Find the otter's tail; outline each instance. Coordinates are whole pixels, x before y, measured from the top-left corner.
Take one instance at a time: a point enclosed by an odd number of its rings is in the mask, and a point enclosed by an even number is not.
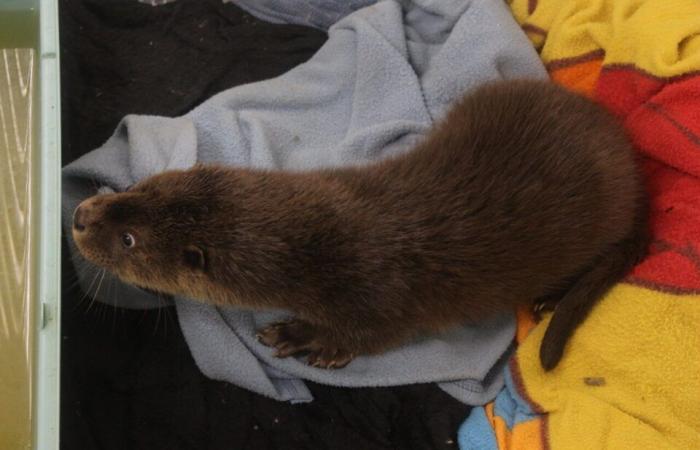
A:
[[[575,330],[584,320],[597,301],[616,283],[628,273],[645,256],[649,242],[646,217],[640,220],[631,234],[623,240],[612,246],[608,252],[598,259],[591,269],[583,274],[562,297],[555,309],[542,341],[540,349],[540,360],[543,368],[548,371],[554,368],[560,360],[567,342]]]

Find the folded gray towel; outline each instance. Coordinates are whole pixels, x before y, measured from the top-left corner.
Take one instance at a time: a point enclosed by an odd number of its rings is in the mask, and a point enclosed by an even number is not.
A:
[[[354,11],[329,28],[329,40],[312,59],[278,78],[234,88],[216,95],[183,117],[126,116],[106,144],[64,168],[63,223],[69,232],[72,211],[82,199],[94,194],[96,185],[119,191],[143,178],[166,169],[191,167],[197,161],[232,165],[293,170],[366,163],[409,149],[458,96],[483,82],[500,78],[547,77],[539,58],[502,1],[486,0],[389,0]],[[339,386],[372,386],[435,382],[452,395],[468,404],[481,404],[493,398],[502,385],[501,371],[514,335],[514,318],[506,314],[478,327],[465,327],[440,336],[426,337],[380,356],[359,357],[342,370],[315,369],[294,358],[278,359],[254,338],[255,329],[285,313],[280,311],[254,313],[231,308],[216,308],[176,297],[175,303],[182,330],[198,366],[208,377],[233,383],[279,400],[308,401],[312,398],[302,379]],[[157,307],[160,301],[139,290],[111,280],[116,285],[98,299],[128,307]],[[342,4],[341,0],[291,1],[260,1],[270,8],[284,4],[284,14],[291,14],[290,4],[303,3],[312,8]],[[79,266],[86,265],[71,243],[73,259]],[[87,289],[93,275],[88,270],[80,280]],[[309,8],[298,10],[308,18]]]

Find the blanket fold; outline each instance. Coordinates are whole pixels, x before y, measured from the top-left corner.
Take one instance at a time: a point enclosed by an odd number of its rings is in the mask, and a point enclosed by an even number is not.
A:
[[[189,167],[196,162],[219,163],[248,167],[300,170],[331,166],[360,165],[408,150],[441,117],[452,102],[468,90],[488,80],[519,77],[543,78],[547,75],[536,53],[504,3],[488,0],[383,1],[349,13],[329,28],[329,40],[309,61],[279,77],[221,92],[179,119],[134,115],[125,117],[112,137],[101,147],[64,168],[63,217],[65,230],[70,231],[72,210],[100,186],[119,191],[148,175],[164,170]],[[254,340],[255,329],[285,314],[284,310],[254,313],[233,308],[216,308],[176,297],[175,302],[181,327],[197,365],[208,377],[233,383],[277,400],[308,401],[312,398],[302,379],[338,386],[370,386],[436,382],[451,395],[468,404],[483,404],[494,397],[503,384],[502,369],[511,347],[515,328],[513,316],[505,315],[476,327],[464,327],[439,336],[426,337],[380,356],[359,357],[342,370],[330,371],[308,367],[302,360],[273,358],[271,350]],[[106,297],[99,291],[97,298],[105,302],[118,298],[119,306],[158,307],[159,300],[110,278],[103,281],[114,286]],[[87,291],[95,271],[86,269],[80,282]],[[71,242],[72,257],[79,267],[85,264]],[[265,2],[284,11],[284,2]]]

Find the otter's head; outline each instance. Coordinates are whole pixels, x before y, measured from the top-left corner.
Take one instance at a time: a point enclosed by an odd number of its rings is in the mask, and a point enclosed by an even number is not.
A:
[[[173,295],[187,295],[196,297],[202,295],[202,284],[206,282],[207,254],[206,230],[217,194],[216,171],[203,168],[196,168],[185,171],[165,172],[147,179],[135,185],[125,192],[92,196],[83,202],[74,210],[72,235],[80,253],[89,261],[113,273],[126,282],[140,287]]]

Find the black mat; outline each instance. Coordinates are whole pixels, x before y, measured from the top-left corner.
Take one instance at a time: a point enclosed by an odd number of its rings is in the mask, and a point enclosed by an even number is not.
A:
[[[66,450],[119,449],[169,449],[434,449],[456,448],[456,431],[469,409],[432,385],[366,389],[345,389],[309,384],[316,401],[309,404],[295,405],[273,401],[228,384],[207,379],[197,369],[185,343],[172,307],[159,311],[127,311],[93,303],[71,284],[76,279],[71,263],[64,260],[61,448]],[[326,39],[324,33],[306,28],[266,24],[219,0],[184,0],[155,8],[130,0],[60,0],[64,164],[105,142],[123,115],[133,113],[173,116],[182,114],[214,94],[226,88],[275,76],[308,59]]]

